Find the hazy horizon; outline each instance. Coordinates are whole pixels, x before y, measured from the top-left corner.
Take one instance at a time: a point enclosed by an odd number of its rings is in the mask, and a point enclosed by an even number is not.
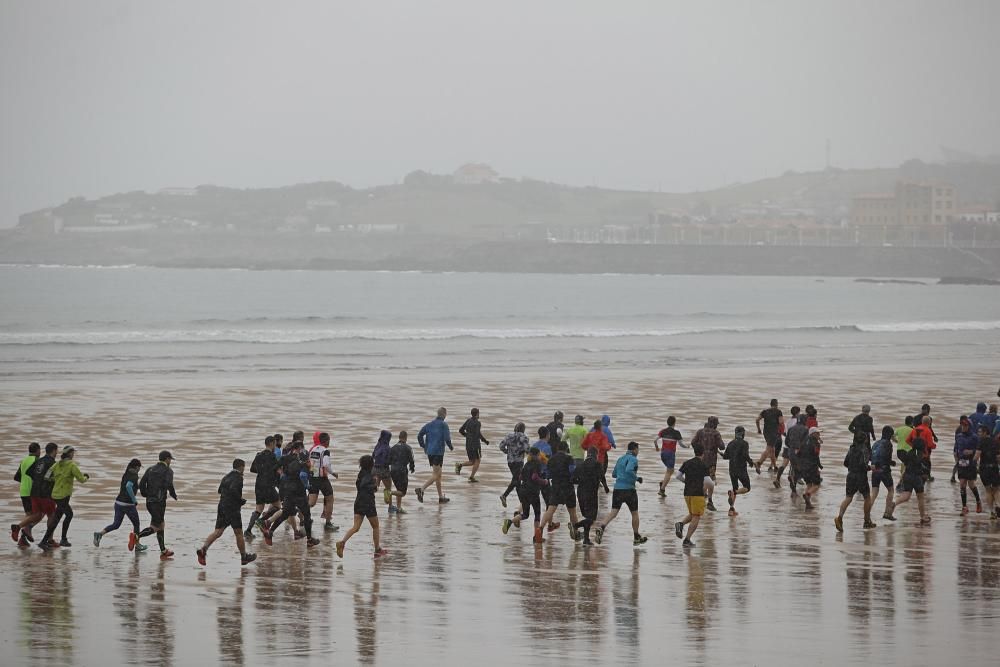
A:
[[[627,7],[572,3],[477,5],[456,2],[336,6],[314,3],[279,8],[243,3],[147,5],[121,2],[4,4],[0,9],[0,89],[3,93],[0,227],[15,225],[19,214],[78,196],[97,197],[117,192],[209,183],[235,187],[278,186],[307,181],[336,180],[358,188],[399,181],[413,169],[447,173],[466,161],[488,162],[504,175],[611,188],[689,191],[825,166],[827,138],[835,167],[892,167],[909,158],[936,159],[942,145],[984,154],[1000,152],[1000,96],[987,63],[1000,61],[1000,47],[991,31],[1000,23],[1000,3],[972,1],[955,4],[939,2],[774,2],[765,7],[736,4],[635,3]]]

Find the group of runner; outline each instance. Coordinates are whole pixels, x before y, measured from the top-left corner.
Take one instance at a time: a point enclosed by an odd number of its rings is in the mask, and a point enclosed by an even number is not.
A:
[[[625,506],[630,512],[634,546],[648,541],[640,531],[637,487],[640,443],[630,441],[612,469],[613,489],[608,486],[609,451],[617,447],[607,414],[587,425],[581,414],[565,427],[563,412],[556,412],[551,422],[537,429],[537,441],[530,442],[522,421],[497,446],[505,454],[511,478],[498,500],[506,510],[510,493],[517,493],[518,507],[500,524],[503,535],[530,519],[535,543],[541,543],[562,524],[555,520],[561,506],[566,508],[571,539],[585,545],[601,544],[606,528]],[[766,463],[775,489],[786,479],[793,498],[801,494],[805,510],[811,510],[822,482],[822,438],[815,406],[792,407],[787,421],[775,398],[754,422],[766,445],[756,461],[751,455],[745,428],[738,426],[727,444],[719,431],[719,419],[711,415],[686,445],[672,415],[654,441],[665,470],[657,492],[663,498],[673,477],[682,482],[687,515],[675,523],[675,534],[687,549],[705,511],[715,512],[714,495],[719,454],[729,462],[728,516],[735,517],[737,499],[751,490],[750,469],[760,476]],[[204,566],[210,546],[229,529],[233,531],[244,566],[257,558],[245,548],[257,530],[269,546],[278,528],[287,521],[293,540],[304,539],[308,549],[318,544],[311,513],[323,495],[320,517],[324,531],[334,532],[332,480],[339,476],[332,468],[330,434],[316,431],[307,449],[303,431],[296,431],[287,447],[281,434],[269,435],[249,467],[255,475],[255,506],[244,530],[242,515],[245,461],[237,458],[220,483],[215,527],[195,554]],[[928,403],[900,426],[883,426],[879,438],[867,404],[846,428],[854,436],[843,463],[847,470],[845,495],[833,524],[843,533],[843,518],[856,495],[863,498],[864,529],[875,528],[871,512],[882,487],[886,492],[884,520],[895,521],[895,509],[916,495],[921,525],[931,522],[924,503],[925,484],[931,481],[931,455],[939,440]],[[11,538],[24,548],[35,542],[32,529],[45,519],[45,531],[37,545],[44,550],[72,546],[67,537],[73,514],[70,500],[75,482],[85,483],[89,478],[76,464],[74,447],[33,443],[15,471],[25,516],[11,527]],[[341,558],[348,542],[367,521],[371,527],[375,559],[387,554],[381,543],[376,494],[380,486],[389,514],[401,514],[416,461],[405,430],[392,445],[392,432],[382,429],[372,453],[359,459],[352,525],[334,547]],[[129,518],[128,550],[146,551],[141,539],[156,535],[162,561],[174,557],[164,540],[167,496],[175,500],[171,451],[161,451],[157,462],[140,476],[141,460],[132,458],[121,477],[112,523],[92,536],[94,547]],[[1000,470],[998,466],[1000,427],[996,405],[978,404],[975,412],[961,416],[954,437],[952,481],[959,484],[963,515],[968,514],[968,492],[974,496],[977,512],[984,512],[977,479],[982,482],[991,519],[1000,519]],[[440,505],[450,501],[443,491],[444,450],[454,450],[445,407],[417,433],[417,443],[426,455],[432,473],[414,492],[420,503],[433,485]],[[469,482],[474,484],[486,444],[477,408],[458,430],[465,439],[465,461],[455,463],[455,475],[470,467]],[[599,490],[612,494],[610,510],[600,518]],[[138,508],[140,494],[145,500],[150,525],[141,529]],[[690,448],[692,456],[676,468],[677,448]],[[900,468],[899,484],[893,479],[894,452]],[[61,522],[61,540],[54,539]]]

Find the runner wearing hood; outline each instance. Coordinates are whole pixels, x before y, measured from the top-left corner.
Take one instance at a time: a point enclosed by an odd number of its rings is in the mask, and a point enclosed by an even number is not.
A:
[[[95,547],[99,547],[103,536],[120,528],[123,519],[127,516],[133,525],[133,529],[128,538],[128,551],[138,550],[140,552],[146,551],[148,547],[139,543],[140,522],[137,509],[138,503],[137,497],[139,481],[138,473],[142,466],[139,459],[134,458],[129,463],[121,479],[119,491],[114,503],[114,521],[99,532],[95,532],[93,536],[93,543]]]
[[[840,506],[838,516],[833,520],[838,533],[843,533],[843,518],[855,495],[860,494],[864,501],[864,529],[870,529],[876,527],[871,518],[870,512],[873,502],[868,479],[869,465],[869,456],[868,449],[869,435],[867,431],[859,429],[854,432],[854,439],[844,459],[844,465],[848,471],[846,483],[846,495]]]
[[[343,558],[345,546],[348,540],[359,531],[364,520],[367,519],[372,529],[372,533],[375,559],[385,556],[388,552],[380,546],[380,527],[374,497],[377,487],[372,474],[374,466],[373,456],[361,456],[359,463],[359,472],[356,481],[357,494],[354,505],[354,517],[353,524],[347,531],[342,540],[335,544],[338,557]]]
[[[425,452],[432,470],[431,476],[422,486],[416,487],[415,491],[418,501],[423,503],[424,493],[429,486],[435,485],[438,493],[438,501],[440,505],[451,501],[443,494],[442,483],[442,470],[445,448],[453,450],[449,427],[445,421],[447,414],[446,408],[439,407],[436,418],[422,427],[418,433],[418,444]]]
[[[247,501],[242,497],[243,489],[243,478],[246,462],[238,458],[233,461],[231,471],[224,476],[219,485],[218,492],[220,497],[217,508],[217,516],[214,531],[207,536],[201,548],[196,551],[196,556],[200,565],[205,566],[207,559],[207,552],[211,545],[224,533],[226,528],[232,528],[241,558],[241,565],[246,565],[256,560],[257,555],[246,551],[242,525],[241,508]]]
[[[713,495],[718,454],[724,451],[725,447],[721,435],[718,431],[719,419],[713,415],[707,418],[705,427],[697,431],[692,441],[692,447],[697,442],[703,449],[703,461],[708,471],[708,475],[706,479],[706,508],[711,511],[717,511],[712,499]]]
[[[460,474],[463,467],[468,466],[472,468],[468,481],[470,483],[475,483],[479,481],[475,476],[479,468],[482,456],[481,445],[489,445],[489,441],[481,433],[482,426],[479,417],[480,412],[478,408],[473,408],[470,416],[459,429],[459,433],[466,439],[466,451],[468,460],[464,463],[455,462],[455,473]]]
[[[376,486],[376,493],[380,483],[384,486],[383,499],[392,512],[392,483],[389,464],[392,435],[391,431],[382,429],[372,453],[373,465],[372,476]]]
[[[956,465],[960,482],[960,494],[962,506],[961,515],[964,516],[968,514],[967,500],[967,489],[971,484],[971,489],[976,501],[976,510],[978,514],[983,511],[979,492],[975,482],[977,477],[978,447],[978,436],[972,427],[972,419],[963,415],[960,419],[960,424],[955,433],[954,453],[957,461]]]
[[[658,496],[665,497],[666,488],[674,472],[677,446],[684,446],[681,433],[675,428],[676,420],[675,416],[669,416],[667,420],[667,427],[660,431],[657,438],[654,442],[655,449],[660,452],[661,460],[665,468],[664,476],[659,485]]]
[[[332,523],[332,515],[334,503],[334,498],[332,485],[330,478],[337,478],[338,474],[331,469],[330,434],[323,432],[315,432],[313,436],[313,444],[308,453],[309,462],[308,501],[310,508],[314,507],[318,500],[318,495],[322,493],[324,500],[321,517],[324,521],[324,530],[331,532],[336,531],[340,528]]]
[[[882,437],[873,444],[871,459],[872,470],[871,477],[872,506],[879,495],[880,486],[885,486],[887,494],[883,519],[891,521],[896,520],[893,514],[894,483],[891,469],[895,464],[893,453],[895,436],[892,426],[883,426]]]
[[[521,470],[524,464],[525,457],[530,447],[530,442],[525,433],[526,426],[523,422],[519,422],[514,426],[514,431],[503,438],[498,447],[507,457],[507,464],[511,474],[511,480],[504,492],[499,496],[502,506],[506,508],[508,495],[516,489],[519,483]]]
[[[147,469],[140,480],[139,485],[140,492],[146,499],[146,507],[152,524],[139,533],[139,537],[146,537],[155,533],[160,549],[160,559],[164,561],[171,559],[175,553],[165,547],[165,513],[168,495],[176,501],[178,500],[173,482],[173,472],[171,468],[173,457],[169,451],[164,450],[159,453],[157,464]]]
[[[739,425],[734,431],[734,439],[729,442],[722,456],[729,461],[729,472],[732,488],[728,493],[729,510],[728,515],[732,517],[739,515],[735,507],[736,496],[748,493],[751,488],[747,465],[754,466],[754,462],[749,453],[749,445],[745,439],[745,428]],[[755,467],[759,468],[760,462]]]

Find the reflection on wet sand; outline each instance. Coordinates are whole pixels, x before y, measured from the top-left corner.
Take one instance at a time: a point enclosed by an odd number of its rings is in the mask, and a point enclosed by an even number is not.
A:
[[[55,663],[72,664],[74,660],[74,642],[73,571],[62,566],[62,554],[56,553],[46,557],[40,566],[29,568],[21,582],[21,638],[33,664],[50,664]]]

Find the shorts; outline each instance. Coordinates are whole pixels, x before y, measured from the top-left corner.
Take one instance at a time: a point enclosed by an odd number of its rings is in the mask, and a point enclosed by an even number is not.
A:
[[[1000,466],[987,464],[989,465],[980,465],[980,477],[985,487],[996,487],[1000,486]]]
[[[598,496],[595,489],[595,493],[583,493],[578,496],[579,507],[583,518],[591,520],[596,520],[599,512],[599,503]]]
[[[309,477],[309,495],[318,496],[321,492],[324,498],[333,495],[333,489],[329,477]]]
[[[783,459],[790,460],[790,452],[789,448],[786,446],[782,448],[782,450],[781,455]]]
[[[957,476],[960,480],[975,481],[977,477],[977,472],[975,463],[967,459],[958,460]],[[961,465],[964,461],[966,465]]]
[[[559,484],[553,486],[550,495],[551,505],[564,505],[568,508],[576,508],[576,498],[574,489],[571,484]]]
[[[151,519],[151,523],[156,526],[162,526],[164,522],[166,505],[166,502],[153,502],[147,501],[146,507]]]
[[[661,450],[661,460],[664,466],[669,470],[673,470],[675,466],[676,451],[670,451],[663,449],[665,450]]]
[[[51,498],[31,497],[31,511],[35,514],[43,514],[46,516],[52,516],[56,510],[56,504]]]
[[[365,499],[355,499],[353,511],[355,515],[360,515],[369,518],[377,516],[377,510],[373,499],[369,498]]]
[[[870,495],[870,488],[867,474],[848,473],[847,477],[846,486],[846,497],[852,497],[856,494],[861,494],[863,498],[867,499]]]
[[[28,514],[32,513],[32,500],[30,496],[21,496],[22,506],[25,513]]]
[[[373,478],[377,484],[384,481],[391,481],[390,472],[388,465],[382,466],[374,466],[372,472]]]
[[[887,468],[883,469],[877,469],[872,472],[871,481],[871,486],[876,489],[881,485],[885,486],[887,489],[892,490],[894,485],[891,469]]]
[[[215,526],[216,530],[223,529],[231,527],[235,530],[241,531],[243,526],[241,512],[239,508],[235,508],[225,507],[220,504],[217,509],[217,516]]]
[[[767,447],[774,449],[780,448],[781,444],[781,438],[780,434],[776,433],[772,433],[764,432],[763,434],[765,441]]]
[[[901,483],[902,491],[905,492],[915,492],[921,495],[924,491],[924,481],[922,477],[918,475],[912,475],[908,474],[903,476]]]
[[[481,446],[478,444],[474,445],[466,445],[466,450],[467,456],[469,461],[477,461],[481,459]]]
[[[808,485],[814,486],[821,484],[822,480],[818,467],[813,466],[797,472],[798,478]]]
[[[748,490],[751,488],[748,470],[744,469],[740,471],[730,470],[730,477],[732,485],[734,491],[737,491],[741,485]]]
[[[390,473],[391,483],[396,490],[405,495],[408,488],[408,471],[404,468],[399,470],[391,470]]]
[[[260,484],[255,484],[255,494],[256,504],[261,505],[269,505],[279,500],[279,496],[277,490],[273,485],[264,483]]]
[[[612,509],[620,509],[624,503],[628,508],[633,513],[638,511],[638,497],[635,489],[614,489],[612,493]]]
[[[685,496],[684,498],[689,514],[693,516],[701,516],[704,514],[706,505],[706,500],[705,496]]]
[[[444,456],[443,455],[429,455],[427,456],[430,467],[439,467],[443,465],[443,460]]]

